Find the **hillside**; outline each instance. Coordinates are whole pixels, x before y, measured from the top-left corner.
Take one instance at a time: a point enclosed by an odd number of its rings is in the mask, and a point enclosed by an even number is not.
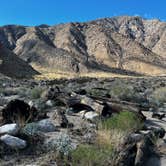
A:
[[[38,74],[38,72],[33,69],[30,65],[21,59],[16,55],[9,50],[1,46],[0,49],[0,77],[4,77],[5,76],[15,78],[31,78],[36,74]]]
[[[61,24],[53,26],[42,25],[34,27],[11,25],[0,27],[0,40],[5,46],[16,54],[21,58],[29,63],[41,68],[45,68],[54,72],[59,71],[78,73],[86,73],[89,71],[97,71],[95,70],[126,74],[137,74],[160,75],[166,74],[166,23],[158,20],[148,20],[138,17],[121,16],[123,17],[117,17],[101,19],[84,23],[75,23]]]

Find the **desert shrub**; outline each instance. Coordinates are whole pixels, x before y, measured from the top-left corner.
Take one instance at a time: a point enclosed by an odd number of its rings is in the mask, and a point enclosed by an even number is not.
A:
[[[162,87],[157,89],[152,93],[152,95],[150,97],[151,102],[152,102],[158,105],[162,105],[162,104],[166,103],[166,87]]]
[[[65,157],[63,156],[68,156],[70,152],[74,149],[74,146],[73,146],[71,138],[69,137],[70,136],[64,133],[60,133],[54,140],[51,140],[47,143],[46,150],[49,151],[56,153],[56,155],[58,154],[61,159]]]
[[[77,166],[78,165],[83,166],[87,165],[92,166],[102,166],[111,165],[112,163],[112,157],[114,152],[111,146],[104,146],[88,145],[84,144],[86,145],[81,145],[77,147],[73,152],[72,150],[71,157],[71,161],[73,166]]]
[[[142,123],[141,121],[135,113],[128,111],[125,111],[121,112],[119,114],[115,115],[112,117],[102,121],[99,124],[99,126],[103,129],[109,130],[110,129],[115,129],[123,131],[132,131],[140,129],[142,127]]]
[[[102,89],[98,88],[100,89],[96,88],[91,88],[93,89],[89,89],[88,92],[90,95],[95,96],[104,96],[108,93],[107,92],[106,90],[101,88]]]
[[[43,91],[42,88],[36,87],[32,89],[30,93],[31,98],[34,99],[39,99],[40,98]]]
[[[118,98],[122,100],[131,100],[135,94],[133,87],[128,85],[118,84],[116,86],[115,84],[112,88],[111,86],[110,95],[117,98]]]

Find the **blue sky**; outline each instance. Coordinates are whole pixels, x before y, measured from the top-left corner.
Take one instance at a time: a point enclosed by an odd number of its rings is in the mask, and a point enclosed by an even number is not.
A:
[[[1,9],[0,10],[0,25],[10,24],[33,25],[47,24],[52,25],[60,23],[70,22],[74,22],[92,20],[99,18],[115,16],[124,15],[139,15],[143,17],[150,18],[157,18],[162,20],[166,20],[166,0],[0,0]]]

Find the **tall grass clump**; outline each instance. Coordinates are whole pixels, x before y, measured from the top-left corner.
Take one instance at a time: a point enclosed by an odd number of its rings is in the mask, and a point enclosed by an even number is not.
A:
[[[142,123],[141,121],[135,113],[128,111],[124,111],[122,112],[118,113],[120,114],[115,115],[112,117],[102,121],[99,124],[100,128],[108,130],[110,129],[114,129],[124,131],[134,131],[140,129],[142,127]]]

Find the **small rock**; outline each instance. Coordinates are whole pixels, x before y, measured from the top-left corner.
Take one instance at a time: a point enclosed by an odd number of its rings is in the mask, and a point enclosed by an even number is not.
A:
[[[98,119],[99,115],[96,113],[91,111],[89,112],[88,112],[84,114],[84,118],[93,122],[97,119]]]
[[[14,123],[15,124],[7,124],[0,127],[0,135],[5,134],[16,135],[17,134],[19,130],[19,126],[18,125]]]
[[[34,106],[34,102],[33,101],[29,101],[28,103],[30,107],[33,107]]]
[[[52,107],[54,106],[54,104],[52,100],[47,100],[46,103],[47,106]]]
[[[24,149],[27,145],[26,141],[23,140],[19,138],[12,136],[11,136],[7,134],[5,135],[0,137],[0,140],[10,147],[16,149]]]
[[[152,133],[152,131],[150,130],[140,130],[139,133],[145,135],[151,135]]]

